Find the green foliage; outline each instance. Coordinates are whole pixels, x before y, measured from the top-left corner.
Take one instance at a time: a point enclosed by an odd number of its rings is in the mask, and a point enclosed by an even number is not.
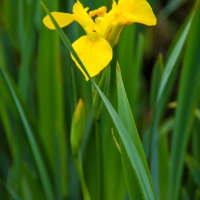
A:
[[[98,77],[90,78],[88,73],[78,56],[72,47],[71,43],[84,33],[74,24],[62,30],[58,27],[55,20],[51,17],[56,27],[56,31],[49,31],[42,23],[42,18],[50,11],[71,11],[73,2],[44,0],[44,10],[39,1],[27,0],[5,0],[0,2],[0,199],[6,199],[104,199],[159,199],[163,200],[180,199],[200,199],[200,122],[199,118],[200,92],[200,63],[199,59],[200,43],[199,37],[200,27],[200,10],[199,1],[170,1],[167,5],[163,6],[165,2],[161,0],[149,1],[157,17],[158,23],[157,27],[146,27],[136,24],[128,26],[122,31],[118,45],[113,49],[114,55],[112,62]],[[77,122],[72,125],[73,114],[79,98],[84,101],[84,117],[80,128]],[[107,0],[90,1],[82,0],[83,5],[94,9],[105,4],[109,9],[113,1]],[[76,59],[89,78],[88,83],[70,58],[70,51]],[[70,130],[73,130],[73,141],[76,146],[76,155],[74,155],[70,140]],[[79,129],[82,141],[76,140],[76,133]]]

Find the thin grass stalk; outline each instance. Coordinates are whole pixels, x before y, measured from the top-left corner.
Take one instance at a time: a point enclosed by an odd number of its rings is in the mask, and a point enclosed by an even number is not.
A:
[[[103,188],[103,155],[102,151],[103,153],[102,141],[101,126],[100,121],[95,120],[95,130],[96,146],[97,163],[97,200],[99,200],[103,199],[104,195]]]
[[[78,157],[74,157],[74,160],[76,167],[77,170],[79,175],[81,187],[82,188],[83,196],[84,200],[91,200],[90,194],[85,180],[84,174],[83,167],[81,163],[79,158]]]
[[[26,134],[32,150],[34,158],[35,158],[37,168],[40,175],[41,180],[47,199],[51,200],[55,200],[54,199],[53,191],[51,187],[49,178],[41,155],[37,144],[35,140],[33,132],[29,123],[26,117],[26,115],[20,102],[15,91],[14,90],[8,76],[7,75],[3,68],[2,67],[0,71],[11,94],[15,103],[20,116],[25,129]]]

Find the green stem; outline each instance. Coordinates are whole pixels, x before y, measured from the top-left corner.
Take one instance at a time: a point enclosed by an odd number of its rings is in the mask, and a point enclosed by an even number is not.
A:
[[[81,163],[78,157],[74,157],[74,161],[79,175],[81,187],[82,188],[83,196],[84,200],[91,200],[88,188],[87,187],[86,182],[84,176],[83,168]]]
[[[103,150],[102,145],[102,138],[100,134],[101,134],[100,127],[100,121],[95,120],[95,126],[96,140],[96,144],[97,160],[97,200],[102,200],[103,198],[103,161],[102,148]]]
[[[77,95],[77,91],[76,87],[77,89],[76,84],[74,72],[74,68],[71,67],[71,71],[72,83],[73,92],[74,100],[74,106],[78,105],[77,104],[77,99],[78,101]]]

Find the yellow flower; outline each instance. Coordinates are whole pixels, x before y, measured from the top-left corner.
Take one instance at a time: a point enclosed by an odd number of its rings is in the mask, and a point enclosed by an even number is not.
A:
[[[53,12],[51,13],[61,28],[67,26],[73,22],[76,21],[82,26],[86,33],[86,35],[81,37],[75,41],[72,45],[81,60],[89,73],[91,77],[96,75],[108,65],[112,58],[112,48],[118,41],[121,32],[124,26],[131,24],[135,22],[150,26],[152,25],[156,25],[156,18],[150,6],[146,0],[119,0],[117,4],[115,1],[113,1],[112,8],[108,13],[106,7],[101,7],[88,13],[89,8],[84,8],[78,0],[74,5],[72,14],[68,13]],[[43,20],[43,24],[50,29],[54,30],[55,28],[48,14]],[[86,80],[88,80],[86,75],[73,56],[71,55],[76,64],[85,76]]]

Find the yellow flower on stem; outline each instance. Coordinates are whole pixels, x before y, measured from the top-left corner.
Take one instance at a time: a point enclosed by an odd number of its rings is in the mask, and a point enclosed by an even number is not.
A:
[[[86,68],[91,77],[96,75],[108,65],[112,58],[112,47],[117,44],[120,34],[124,26],[131,24],[135,22],[150,26],[152,25],[156,25],[156,18],[149,3],[145,0],[119,0],[117,4],[115,1],[113,1],[112,8],[108,13],[106,7],[101,7],[88,13],[89,8],[84,8],[78,0],[74,5],[72,14],[68,13],[54,12],[51,13],[60,27],[62,28],[70,24],[75,21],[81,25],[87,34],[77,39],[72,45],[81,60]],[[50,29],[55,30],[55,28],[48,14],[43,20],[43,24]],[[85,76],[86,80],[88,80],[86,75],[78,63],[72,55],[71,55],[77,66],[82,72]]]

